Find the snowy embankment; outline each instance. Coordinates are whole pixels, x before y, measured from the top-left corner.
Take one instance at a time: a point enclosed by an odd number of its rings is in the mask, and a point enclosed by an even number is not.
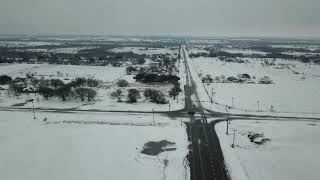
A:
[[[316,179],[320,179],[320,176],[318,172],[320,165],[319,154],[318,152],[320,145],[318,138],[320,135],[320,122],[314,122],[282,121],[241,121],[236,120],[231,122],[230,127],[229,135],[225,135],[226,126],[225,122],[217,124],[215,128],[217,132],[223,152],[225,161],[232,180],[287,180]],[[255,144],[248,139],[248,134],[253,132],[261,134],[266,140],[264,144]],[[235,130],[235,148],[230,148],[233,141],[233,130]]]
[[[215,58],[197,58],[193,59],[189,58],[190,69],[194,79],[197,84],[197,89],[201,100],[204,101],[203,105],[208,109],[225,112],[226,104],[235,108],[228,110],[232,113],[244,113],[266,115],[274,115],[308,117],[320,117],[320,110],[318,104],[320,100],[319,86],[320,82],[319,74],[320,70],[320,66],[316,65],[305,64],[295,61],[276,60],[273,66],[263,66],[264,61],[259,59],[246,59],[248,63],[231,63],[223,62]],[[214,78],[218,76],[233,77],[245,73],[255,78],[254,81],[257,81],[264,76],[269,76],[274,82],[274,84],[261,84],[219,83],[203,84],[197,74],[210,75]],[[209,102],[212,95],[214,103],[211,105]]]
[[[155,114],[155,122],[154,124],[152,114],[125,114],[103,113],[50,113],[36,112],[36,120],[33,119],[32,112],[1,112],[0,123],[0,179],[20,180],[23,179],[44,179],[49,180],[64,179],[68,180],[107,179],[129,179],[133,180],[150,179],[158,179],[181,180],[189,177],[186,165],[185,158],[188,152],[187,148],[188,142],[184,124],[181,125],[179,119],[173,119]],[[145,155],[140,153],[145,143],[149,141],[159,141],[166,140],[176,143],[176,150],[163,152],[156,156]]]

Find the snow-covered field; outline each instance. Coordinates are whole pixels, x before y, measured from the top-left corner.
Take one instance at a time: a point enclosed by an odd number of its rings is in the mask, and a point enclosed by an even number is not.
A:
[[[110,51],[115,52],[130,52],[130,51],[137,54],[144,54],[148,55],[157,54],[164,54],[177,55],[178,53],[178,49],[166,48],[154,48],[136,47],[125,47],[121,48],[115,48],[110,50]]]
[[[276,48],[288,48],[295,49],[302,48],[313,51],[319,49],[320,49],[320,46],[318,45],[302,45],[294,44],[292,45],[271,45],[271,47]]]
[[[75,47],[61,48],[47,49],[43,48],[33,49],[29,49],[15,50],[19,52],[19,51],[23,52],[26,51],[33,52],[37,52],[54,53],[60,53],[71,54],[75,54],[79,52],[80,50],[91,49],[95,48],[96,47],[89,46],[87,47]]]
[[[275,112],[296,113],[302,113],[319,114],[320,111],[318,103],[320,100],[320,91],[318,90],[320,87],[320,66],[316,65],[305,64],[295,61],[276,60],[274,66],[266,66],[262,65],[263,61],[259,59],[246,59],[249,63],[228,63],[220,61],[215,58],[198,58],[189,60],[194,77],[198,84],[201,84],[200,78],[195,75],[200,73],[204,75],[209,74],[213,77],[224,75],[226,78],[232,76],[237,77],[237,74],[248,73],[251,77],[255,76],[256,77],[255,81],[264,76],[268,76],[273,80],[275,84],[266,85],[262,84],[219,83],[203,84],[207,91],[207,93],[202,86],[199,87],[203,89],[198,90],[202,100],[209,100],[208,93],[211,97],[212,89],[214,93],[214,102],[231,106],[232,104],[232,98],[234,107],[246,111],[258,111],[258,100],[259,102],[259,110],[261,111],[270,112],[272,105]],[[212,108],[218,108],[215,104]]]
[[[191,53],[195,54],[200,53],[210,53],[208,51],[204,49],[206,47],[204,46],[190,46],[189,48],[188,46],[188,51],[191,55]]]
[[[230,127],[230,135],[225,135],[226,122],[218,123],[215,128],[219,137],[224,156],[225,162],[229,171],[232,180],[290,180],[313,179],[320,179],[320,176],[318,172],[320,165],[320,157],[318,152],[320,147],[320,144],[318,138],[320,135],[320,122],[278,121],[257,121],[253,120],[249,121],[236,120],[231,122]],[[264,144],[259,145],[250,142],[247,136],[250,132],[254,132],[263,134],[265,138],[271,139]],[[233,130],[235,130],[235,149],[231,148],[233,137]]]
[[[38,76],[48,78],[58,78],[60,79],[82,77],[92,77],[107,82],[111,82],[120,77],[125,75],[125,67],[121,67],[99,66],[93,66],[71,65],[63,65],[41,64],[0,64],[0,74],[5,74],[14,77],[24,77],[26,73],[34,73]]]
[[[234,54],[236,53],[240,53],[246,55],[251,55],[256,54],[261,55],[265,55],[268,53],[259,51],[251,50],[235,49],[222,49],[222,50],[227,52],[230,53]]]
[[[52,113],[36,112],[36,120],[33,119],[32,112],[1,112],[0,123],[0,179],[16,180],[27,179],[65,180],[112,179],[130,179],[132,180],[153,179],[181,180],[189,177],[185,159],[188,152],[187,148],[188,142],[184,125],[180,125],[180,119],[173,119],[156,114],[155,117],[155,125],[152,121],[152,114],[144,114],[84,113]],[[176,150],[163,152],[156,156],[145,155],[140,153],[145,143],[149,141],[159,141],[166,140],[176,143]],[[46,122],[42,121],[47,118]]]
[[[53,42],[37,41],[4,41],[0,40],[0,47],[32,47],[37,46],[54,45],[59,45],[62,43]]]
[[[298,52],[295,51],[291,52],[285,52],[281,53],[284,54],[296,56],[311,56],[309,55],[313,56],[316,55],[320,55],[320,53],[316,53],[302,52]]]

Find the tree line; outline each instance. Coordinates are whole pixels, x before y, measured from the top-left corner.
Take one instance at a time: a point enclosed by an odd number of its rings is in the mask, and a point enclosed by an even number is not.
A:
[[[98,80],[91,78],[77,78],[66,83],[59,79],[48,79],[26,78],[17,78],[13,79],[6,75],[2,75],[4,76],[0,76],[0,84],[5,85],[5,84],[9,85],[8,91],[8,95],[12,94],[18,98],[20,95],[34,93],[35,95],[40,94],[45,100],[49,100],[49,98],[56,97],[60,98],[63,101],[74,99],[79,99],[82,101],[93,101],[97,94],[93,87],[97,87],[102,82]]]

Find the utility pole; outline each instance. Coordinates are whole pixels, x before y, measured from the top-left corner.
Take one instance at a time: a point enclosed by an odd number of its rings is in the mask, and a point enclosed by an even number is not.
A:
[[[213,88],[210,90],[212,90],[211,93],[211,103],[213,103]]]
[[[234,148],[235,136],[235,131],[237,130],[233,130],[233,142],[231,146],[233,148]]]
[[[259,108],[260,104],[260,101],[258,99],[257,103],[258,107],[258,113],[260,110],[260,106]]]
[[[171,105],[169,101],[169,112],[171,109]]]
[[[226,124],[227,122],[226,131],[226,135],[230,135],[228,134],[229,124],[229,114],[228,107],[227,105],[225,110],[227,111],[226,118]]]
[[[234,97],[232,97],[232,107],[234,107]]]
[[[154,110],[155,109],[152,109],[153,117],[153,124],[155,125]]]
[[[227,113],[227,118],[226,122],[227,124],[226,131],[226,135],[230,135],[228,133],[229,125],[229,121],[228,117],[229,118]]]
[[[180,121],[181,123],[181,127],[182,125],[182,116]]]
[[[33,119],[35,120],[36,119],[35,112],[34,103],[34,99],[30,99],[27,101],[32,103]]]
[[[34,106],[34,102],[32,100],[33,109],[34,121],[36,119]]]

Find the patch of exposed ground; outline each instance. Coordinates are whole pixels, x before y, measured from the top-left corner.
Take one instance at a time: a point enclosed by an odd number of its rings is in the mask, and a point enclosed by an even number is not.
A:
[[[161,140],[163,141],[150,141],[146,143],[145,144],[141,153],[148,155],[156,156],[157,155],[165,151],[172,151],[176,150],[175,144],[174,142],[170,142],[166,140]]]

